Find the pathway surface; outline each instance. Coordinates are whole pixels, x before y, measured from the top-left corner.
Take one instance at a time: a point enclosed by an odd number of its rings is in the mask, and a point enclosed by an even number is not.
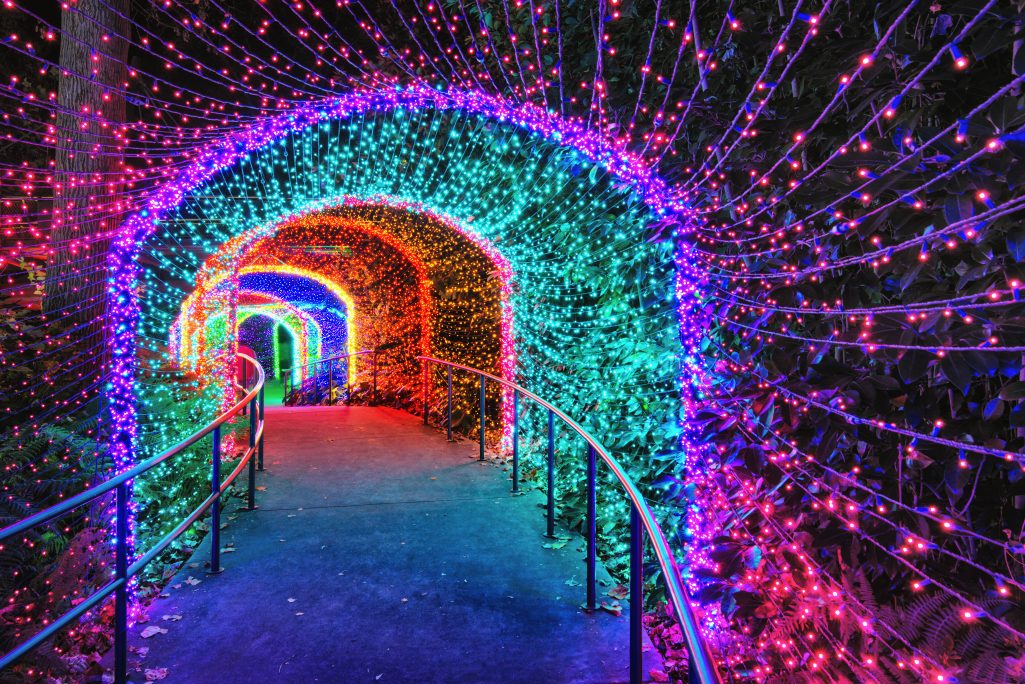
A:
[[[561,550],[546,549],[540,494],[510,495],[508,474],[492,463],[478,464],[476,442],[451,443],[410,414],[386,408],[346,407],[267,408],[266,473],[260,473],[257,512],[232,511],[222,535],[224,573],[214,576],[188,564],[150,608],[150,622],[132,627],[130,659],[141,668],[133,681],[143,681],[142,671],[167,669],[166,684],[192,684],[356,682],[622,682],[628,680],[628,619],[607,613],[587,614],[578,609],[584,597],[584,543],[576,537]],[[142,639],[142,630],[156,626],[168,631]],[[193,560],[210,558],[204,543]]]

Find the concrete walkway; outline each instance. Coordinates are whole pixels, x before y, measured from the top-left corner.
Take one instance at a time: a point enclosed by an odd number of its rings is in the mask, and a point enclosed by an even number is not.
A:
[[[583,542],[576,537],[562,549],[546,549],[540,494],[510,495],[508,474],[492,463],[479,464],[475,442],[453,443],[409,414],[387,408],[343,407],[267,407],[266,473],[260,473],[257,512],[231,511],[222,535],[224,573],[209,577],[201,564],[210,556],[204,546],[151,607],[149,622],[132,627],[130,660],[138,669],[132,681],[145,681],[144,670],[172,684],[391,682],[622,682],[628,680],[628,625],[625,609],[622,618],[605,612],[589,615],[578,609],[585,596]],[[167,629],[142,639],[143,630]]]

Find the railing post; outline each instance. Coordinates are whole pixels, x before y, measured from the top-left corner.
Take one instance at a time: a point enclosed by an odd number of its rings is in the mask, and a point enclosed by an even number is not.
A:
[[[211,556],[210,573],[215,574],[221,571],[219,563],[220,517],[220,498],[216,495],[211,506]],[[221,429],[218,425],[213,431],[212,438],[211,494],[218,495],[220,488],[221,433]]]
[[[589,609],[594,610],[597,602],[596,597],[596,449],[590,444],[588,450],[587,477],[587,573],[587,605]]]
[[[334,364],[333,361],[329,363],[329,383],[328,404],[332,406],[333,402],[334,387],[333,368]]]
[[[378,366],[377,351],[375,349],[372,355],[373,371],[373,405],[377,405],[378,401]]]
[[[319,371],[322,361],[318,361],[313,364],[313,400],[311,405],[316,406],[319,402]]]
[[[264,435],[261,433],[258,445],[258,471],[264,471]],[[259,424],[264,426],[265,402],[264,387],[261,387],[259,391]]]
[[[423,384],[423,421],[424,425],[428,425],[429,411],[428,396],[429,362],[425,360],[423,362],[423,376],[422,380]]]
[[[555,477],[554,473],[555,469],[555,426],[554,422],[555,416],[553,411],[549,408],[548,415],[548,434],[547,457],[547,537],[554,537],[555,509],[555,495],[554,486]]]
[[[314,365],[312,366],[314,375],[315,377],[316,371],[316,366]],[[316,389],[315,378],[314,380],[313,386],[313,390],[315,393]],[[305,382],[305,379],[309,379],[304,377],[303,382]],[[305,398],[306,392],[305,394],[305,390],[303,393]],[[311,400],[310,405],[314,404]],[[304,368],[304,376],[306,372]],[[307,368],[311,367],[308,364]]]
[[[701,680],[695,661],[693,654],[691,653],[688,658],[688,676],[689,684],[704,684]]]
[[[644,536],[640,513],[637,507],[631,504],[630,525],[630,586],[629,590],[630,650],[630,684],[640,684],[643,679],[642,648],[643,588],[643,550]]]
[[[245,392],[248,385],[248,363],[244,359],[242,365],[242,385]],[[242,409],[242,415],[246,415],[247,409],[247,405],[244,405]]]
[[[480,375],[480,427],[479,450],[479,461],[485,461],[485,422],[486,400],[485,394],[486,384],[485,375]]]
[[[248,497],[247,495],[248,509],[251,511],[256,509],[255,496],[256,498],[256,468],[257,456],[255,452],[258,411],[258,407],[252,407],[249,413],[250,417],[249,436],[248,490]]]
[[[512,490],[514,493],[519,491],[518,483],[519,475],[519,451],[518,428],[519,402],[519,390],[513,389],[513,415],[512,438]]]
[[[127,684],[127,624],[128,602],[128,498],[129,494],[127,482],[116,486],[115,495],[116,518],[115,522],[116,538],[115,578],[122,582],[115,591],[114,640],[114,670],[115,684]]]
[[[447,370],[447,438],[449,442],[453,441],[452,415],[453,411],[452,386],[452,366],[446,366]]]

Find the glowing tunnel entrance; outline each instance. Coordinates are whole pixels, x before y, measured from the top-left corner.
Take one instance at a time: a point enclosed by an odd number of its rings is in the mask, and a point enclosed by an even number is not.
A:
[[[280,378],[282,369],[299,368],[305,363],[299,354],[306,346],[303,340],[301,327],[297,331],[290,322],[280,315],[270,306],[264,305],[257,308],[247,315],[241,315],[238,327],[238,343],[254,350],[257,359],[263,367],[269,380]]]
[[[315,270],[299,268],[280,261],[262,264],[248,264],[225,272],[217,268],[224,256],[219,254],[207,260],[207,265],[198,275],[196,288],[182,303],[180,313],[171,328],[170,348],[177,364],[188,371],[200,371],[214,367],[221,356],[234,353],[243,321],[242,312],[260,313],[260,306],[272,313],[282,310],[293,323],[288,326],[297,345],[293,349],[293,377],[301,377],[306,366],[321,359],[342,356],[355,350],[357,343],[354,335],[356,310],[352,297],[334,280]],[[225,336],[225,330],[233,331],[230,336]]]
[[[236,330],[246,290],[268,274],[294,274],[345,293],[346,344],[349,350],[389,347],[388,371],[397,397],[418,396],[422,369],[415,356],[426,353],[514,379],[555,400],[628,463],[649,463],[652,454],[681,450],[684,400],[681,379],[691,338],[681,337],[680,298],[688,294],[687,263],[670,242],[647,239],[662,218],[656,183],[623,159],[540,111],[537,122],[501,118],[501,103],[472,104],[450,95],[430,92],[375,94],[377,100],[341,99],[331,107],[299,112],[245,131],[225,148],[216,150],[129,222],[137,232],[118,245],[114,319],[123,322],[114,338],[118,377],[139,376],[134,391],[145,392],[155,376],[140,371],[188,359],[189,331],[217,315],[225,316],[227,330]],[[136,412],[131,381],[111,387],[114,411],[128,431],[155,418]],[[560,478],[567,483],[567,506],[582,494],[580,461],[567,454]],[[232,353],[236,335],[193,355],[196,370],[211,367],[219,353]],[[499,412],[489,418],[489,437],[498,437],[512,407],[497,394],[488,400]],[[278,281],[260,290],[297,307],[304,298]],[[525,417],[525,441],[541,433],[540,416]],[[441,405],[440,377],[432,377],[432,402]],[[119,458],[130,462],[135,445],[126,440]],[[175,328],[182,348],[174,350]],[[460,393],[473,396],[469,384]]]

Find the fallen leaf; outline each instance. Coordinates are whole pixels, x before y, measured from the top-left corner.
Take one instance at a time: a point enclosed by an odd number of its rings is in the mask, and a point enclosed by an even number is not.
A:
[[[146,681],[157,681],[165,679],[168,674],[168,668],[155,668],[151,669],[147,668],[144,672]]]
[[[568,538],[557,538],[550,542],[543,544],[543,548],[550,549],[560,549],[566,546],[566,544],[571,540]]]
[[[141,638],[150,638],[158,634],[164,634],[168,632],[168,630],[155,625],[150,626],[145,628],[141,633]]]
[[[298,599],[293,598],[289,598],[287,599],[289,603],[293,603]]]
[[[162,620],[175,622],[179,621],[183,619],[183,615],[173,614],[162,615]]]
[[[583,584],[574,577],[565,581],[565,584],[572,587],[577,587]]]
[[[185,580],[185,583],[191,586],[199,585],[198,584],[202,582],[201,581],[201,580],[195,578],[191,576]]]
[[[304,612],[296,612],[295,615],[298,616],[303,616],[304,614]]]
[[[264,486],[258,486],[257,485],[256,490],[261,491],[266,491],[267,488]]]
[[[604,602],[600,603],[600,608],[605,611],[618,617],[622,615],[623,605],[617,602],[610,603]]]
[[[625,585],[619,584],[614,587],[607,592],[607,595],[615,599],[624,599],[628,597],[629,593],[629,589]]]

